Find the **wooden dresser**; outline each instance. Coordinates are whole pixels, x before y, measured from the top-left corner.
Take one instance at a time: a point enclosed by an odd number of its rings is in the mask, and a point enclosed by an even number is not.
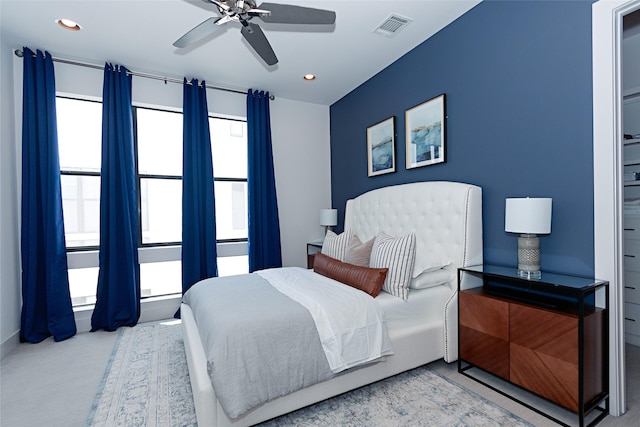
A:
[[[594,425],[607,415],[608,409],[608,315],[606,300],[608,283],[589,279],[543,273],[541,280],[531,280],[518,277],[516,269],[487,265],[459,270],[459,275],[469,274],[475,276],[477,286],[459,292],[459,372],[474,379],[472,368],[479,368],[578,414],[581,427],[585,424],[586,415],[595,409],[600,413],[588,425]],[[602,290],[603,308],[595,304],[597,290]],[[557,420],[520,400],[514,399],[549,418]],[[606,411],[597,406],[602,402],[606,405]],[[510,398],[497,387],[490,386]]]

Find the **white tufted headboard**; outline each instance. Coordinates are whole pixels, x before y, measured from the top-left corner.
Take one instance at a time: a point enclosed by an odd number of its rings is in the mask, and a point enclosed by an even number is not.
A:
[[[435,260],[446,260],[452,263],[444,268],[456,273],[459,267],[483,264],[482,221],[482,189],[478,186],[454,182],[422,182],[385,187],[367,192],[354,199],[347,201],[345,213],[345,230],[350,229],[363,241],[373,238],[381,231],[397,238],[412,232],[416,234],[416,266],[427,266]],[[457,274],[451,274],[454,279],[448,283],[452,290],[451,296],[443,308],[444,361],[449,362],[457,361],[458,355],[457,320],[458,316],[457,292]]]
[[[347,201],[345,213],[345,230],[350,229],[363,241],[373,238],[381,231],[397,238],[412,232],[416,234],[416,266],[428,266],[439,260],[450,260],[451,264],[445,268],[456,272],[458,267],[482,264],[483,260],[482,243],[482,190],[479,186],[455,182],[433,181],[391,186],[373,190]],[[450,285],[453,289],[457,289],[457,284],[454,279]]]

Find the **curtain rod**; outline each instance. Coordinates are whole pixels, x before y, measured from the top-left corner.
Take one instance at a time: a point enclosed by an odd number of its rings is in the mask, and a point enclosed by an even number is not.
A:
[[[182,84],[184,80],[174,78],[138,72],[127,69],[127,73],[133,76],[146,78],[168,82]],[[73,65],[102,70],[105,67],[89,63],[65,59],[52,57],[52,61],[56,62]],[[207,84],[204,86],[209,89],[224,91],[241,94],[248,94],[244,91],[214,86]],[[22,59],[24,55],[23,51],[19,49],[14,49],[14,54]],[[274,100],[275,96],[273,95],[269,95],[270,100]],[[188,84],[192,84],[189,81]]]

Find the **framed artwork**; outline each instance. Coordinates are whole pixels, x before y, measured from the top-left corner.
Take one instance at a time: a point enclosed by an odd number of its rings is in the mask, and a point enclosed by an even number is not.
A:
[[[395,172],[395,116],[393,116],[367,128],[367,143],[368,173],[369,177],[388,173]]]
[[[406,168],[409,169],[446,162],[445,117],[445,93],[431,99],[405,111],[406,135]]]

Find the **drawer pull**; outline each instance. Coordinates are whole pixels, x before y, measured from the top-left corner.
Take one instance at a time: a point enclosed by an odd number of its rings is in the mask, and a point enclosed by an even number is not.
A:
[[[635,319],[630,318],[626,317],[625,316],[625,320],[629,320],[630,321],[635,322]]]
[[[626,289],[630,289],[634,290],[637,288],[633,286],[625,286]]]
[[[624,228],[624,231],[635,231],[635,228]]]
[[[637,257],[634,255],[630,255],[626,254],[624,256],[629,258],[633,258]]]

